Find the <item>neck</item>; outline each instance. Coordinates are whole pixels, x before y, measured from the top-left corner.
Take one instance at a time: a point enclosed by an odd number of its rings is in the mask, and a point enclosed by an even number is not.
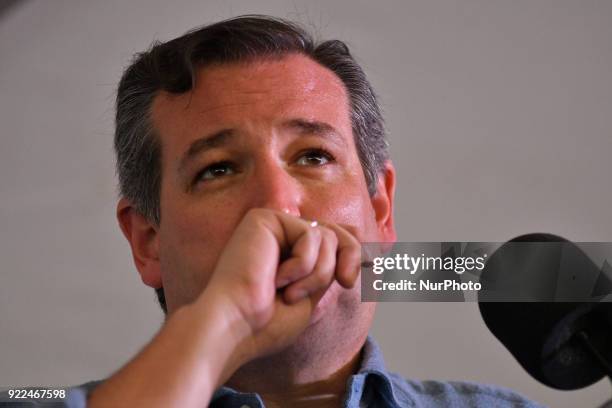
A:
[[[346,391],[347,382],[350,376],[357,372],[361,361],[361,350],[364,338],[356,341],[353,347],[343,342],[326,349],[324,353],[319,353],[298,344],[274,355],[255,360],[241,367],[230,379],[225,385],[244,392],[256,392],[261,396],[267,407],[294,407],[298,408],[317,407],[339,407]]]

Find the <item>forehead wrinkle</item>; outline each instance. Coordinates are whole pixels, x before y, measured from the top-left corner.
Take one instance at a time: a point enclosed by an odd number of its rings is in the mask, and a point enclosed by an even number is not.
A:
[[[255,102],[238,102],[234,103],[228,103],[216,106],[204,108],[196,112],[199,114],[204,114],[212,112],[217,110],[229,108],[234,107],[251,105]]]
[[[286,119],[298,117],[340,125],[336,130],[341,134],[347,133],[352,136],[350,113],[350,103],[347,90],[340,78],[332,71],[305,55],[289,55],[281,59],[257,61],[241,64],[222,64],[218,66],[203,67],[199,70],[195,88],[185,94],[173,94],[161,91],[155,99],[154,106],[157,114],[154,122],[156,129],[165,128],[173,135],[186,135],[191,132],[189,123],[194,120],[203,125],[210,120],[230,128],[237,126],[235,119],[241,120],[250,115],[245,109],[254,109],[253,113],[281,115]],[[314,103],[324,116],[312,115],[309,107]],[[335,119],[339,113],[346,116],[346,127]],[[324,103],[334,104],[328,109],[321,109]],[[334,108],[344,106],[343,113]],[[244,114],[240,114],[241,109],[245,110]]]
[[[276,92],[291,85],[294,94],[296,88],[308,92],[315,91],[323,85],[332,85],[345,93],[345,87],[341,80],[333,71],[307,56],[299,54],[289,54],[280,58],[263,58],[245,62],[222,64],[212,66],[202,67],[197,74],[196,89],[201,85],[208,88],[218,89],[227,93],[229,89],[219,89],[218,84],[229,80],[231,85],[235,85],[239,88],[241,93],[257,93],[262,92],[261,86],[265,87],[264,93],[272,90]],[[281,78],[276,72],[281,71],[285,74],[292,74],[288,77]],[[297,70],[293,63],[296,59],[300,61]],[[323,76],[332,79],[331,83],[324,80]]]
[[[347,147],[346,141],[339,131],[331,124],[317,120],[310,120],[299,117],[297,118],[289,119],[281,124],[282,128],[290,129],[297,132],[300,136],[315,136],[330,140],[335,143],[345,148]]]

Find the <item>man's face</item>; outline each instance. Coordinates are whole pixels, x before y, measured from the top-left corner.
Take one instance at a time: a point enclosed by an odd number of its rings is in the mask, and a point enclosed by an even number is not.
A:
[[[181,94],[160,93],[154,100],[151,118],[162,145],[161,222],[157,230],[161,276],[169,313],[196,298],[207,284],[218,258],[237,225],[249,209],[259,207],[283,211],[305,219],[345,224],[354,227],[360,241],[377,241],[394,239],[394,231],[387,230],[377,219],[376,207],[370,198],[352,134],[347,93],[341,81],[334,73],[303,55],[289,55],[284,57],[237,64],[224,64],[203,68],[198,72],[196,85],[192,92]],[[359,319],[370,322],[373,304],[361,303],[359,287],[347,291],[334,282],[316,309],[314,320],[323,319],[331,324]]]

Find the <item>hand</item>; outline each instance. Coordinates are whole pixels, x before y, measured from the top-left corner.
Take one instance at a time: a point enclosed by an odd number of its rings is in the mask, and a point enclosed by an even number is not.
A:
[[[240,365],[251,359],[280,350],[290,344],[308,325],[314,308],[334,279],[343,287],[349,288],[354,285],[360,270],[361,255],[359,241],[346,228],[336,224],[319,224],[313,227],[311,222],[280,212],[264,209],[253,209],[248,212],[237,227],[220,257],[208,286],[196,302],[210,307],[212,298],[223,304],[219,312],[243,322],[240,346]]]
[[[198,407],[207,405],[215,389],[226,381],[236,369],[251,359],[280,350],[290,344],[307,327],[316,304],[334,280],[346,288],[353,287],[360,270],[360,250],[358,240],[344,227],[332,224],[313,226],[308,221],[282,213],[263,209],[255,209],[248,212],[238,226],[221,254],[208,285],[196,301],[177,310],[171,315],[151,342],[120,370],[95,389],[88,399],[88,407],[130,406],[164,407],[169,406]]]

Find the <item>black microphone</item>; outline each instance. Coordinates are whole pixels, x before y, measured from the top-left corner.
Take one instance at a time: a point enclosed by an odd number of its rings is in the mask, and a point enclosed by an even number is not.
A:
[[[555,235],[538,233],[520,236],[503,245],[491,255],[482,272],[480,279],[482,286],[478,299],[480,312],[487,326],[497,339],[501,341],[526,371],[537,380],[546,385],[560,390],[572,390],[589,386],[607,375],[612,379],[612,304],[603,299],[612,293],[612,281],[608,271],[600,269],[577,245]]]

